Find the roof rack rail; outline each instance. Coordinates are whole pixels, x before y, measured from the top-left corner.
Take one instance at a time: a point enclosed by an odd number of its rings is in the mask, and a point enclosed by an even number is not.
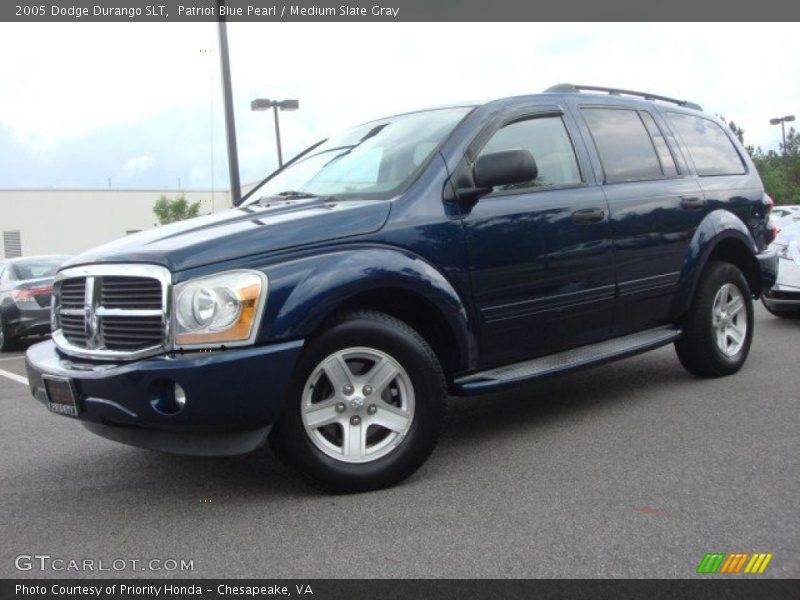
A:
[[[583,91],[590,91],[605,92],[611,95],[625,95],[641,97],[647,100],[656,100],[673,103],[688,108],[698,110],[702,110],[701,105],[685,100],[681,100],[655,94],[644,92],[598,86],[581,85],[565,83],[555,85],[546,89],[544,93],[577,93]]]

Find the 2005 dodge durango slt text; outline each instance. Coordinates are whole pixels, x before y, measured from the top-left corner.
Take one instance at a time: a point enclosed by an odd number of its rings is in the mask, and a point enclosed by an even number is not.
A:
[[[630,91],[563,84],[539,94],[409,113],[370,122],[312,146],[264,181],[236,208],[126,237],[73,258],[55,276],[51,340],[28,348],[26,362],[32,394],[55,412],[74,417],[92,432],[125,443],[173,452],[218,455],[249,452],[268,442],[277,455],[314,484],[333,491],[358,491],[390,486],[411,475],[432,452],[443,424],[447,394],[477,394],[627,356],[674,342],[680,362],[697,377],[733,375],[745,363],[753,335],[753,299],[775,282],[776,257],[766,249],[775,235],[767,222],[772,205],[747,154],[725,125],[692,103]]]

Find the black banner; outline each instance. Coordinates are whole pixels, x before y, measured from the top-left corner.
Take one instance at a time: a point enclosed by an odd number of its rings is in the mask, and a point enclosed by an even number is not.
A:
[[[670,0],[666,2],[643,2],[639,0],[575,0],[571,2],[526,2],[518,0],[349,0],[328,0],[281,2],[274,0],[227,0],[220,11],[216,0],[154,0],[151,4],[133,0],[13,0],[0,3],[0,21],[35,22],[59,21],[66,22],[124,22],[128,21],[161,22],[182,22],[215,21],[222,16],[230,21],[269,22],[288,21],[328,22],[339,21],[476,21],[480,22],[527,21],[687,21],[800,21],[800,4],[776,0],[763,0],[757,3],[736,2],[723,4],[707,0]]]
[[[386,580],[144,580],[79,579],[73,580],[3,580],[0,584],[0,599],[52,600],[77,599],[113,600],[198,599],[212,600],[286,598],[322,600],[400,600],[467,599],[540,600],[568,598],[572,600],[586,600],[602,598],[659,600],[664,599],[688,600],[694,598],[721,599],[768,598],[772,600],[793,599],[800,596],[800,580],[744,580],[704,579],[691,580]]]

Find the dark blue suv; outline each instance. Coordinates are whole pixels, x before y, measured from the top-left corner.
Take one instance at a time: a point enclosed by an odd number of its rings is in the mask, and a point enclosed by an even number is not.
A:
[[[237,208],[130,236],[75,257],[56,275],[52,340],[32,347],[26,352],[31,393],[53,411],[74,417],[92,432],[124,443],[174,452],[213,455],[248,453],[268,441],[278,456],[318,486],[337,491],[358,491],[392,485],[413,473],[432,452],[444,421],[446,396],[477,394],[623,357],[673,343],[682,364],[698,377],[735,374],[746,360],[753,335],[753,299],[774,283],[776,258],[765,250],[775,234],[767,225],[771,203],[747,154],[725,125],[690,102],[622,90],[561,84],[541,94],[408,113],[366,123],[311,147],[258,186]]]

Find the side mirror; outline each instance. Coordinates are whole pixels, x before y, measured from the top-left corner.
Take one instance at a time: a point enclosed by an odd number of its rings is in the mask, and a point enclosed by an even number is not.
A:
[[[483,155],[478,158],[473,169],[474,178],[476,187],[492,187],[527,182],[536,179],[538,172],[536,162],[529,151],[520,149],[496,152]]]
[[[523,183],[536,179],[538,170],[535,160],[529,151],[519,149],[502,151],[486,154],[479,157],[474,164],[473,171],[474,188],[463,188],[458,190],[458,198],[475,200],[481,196],[490,193],[495,186]]]

